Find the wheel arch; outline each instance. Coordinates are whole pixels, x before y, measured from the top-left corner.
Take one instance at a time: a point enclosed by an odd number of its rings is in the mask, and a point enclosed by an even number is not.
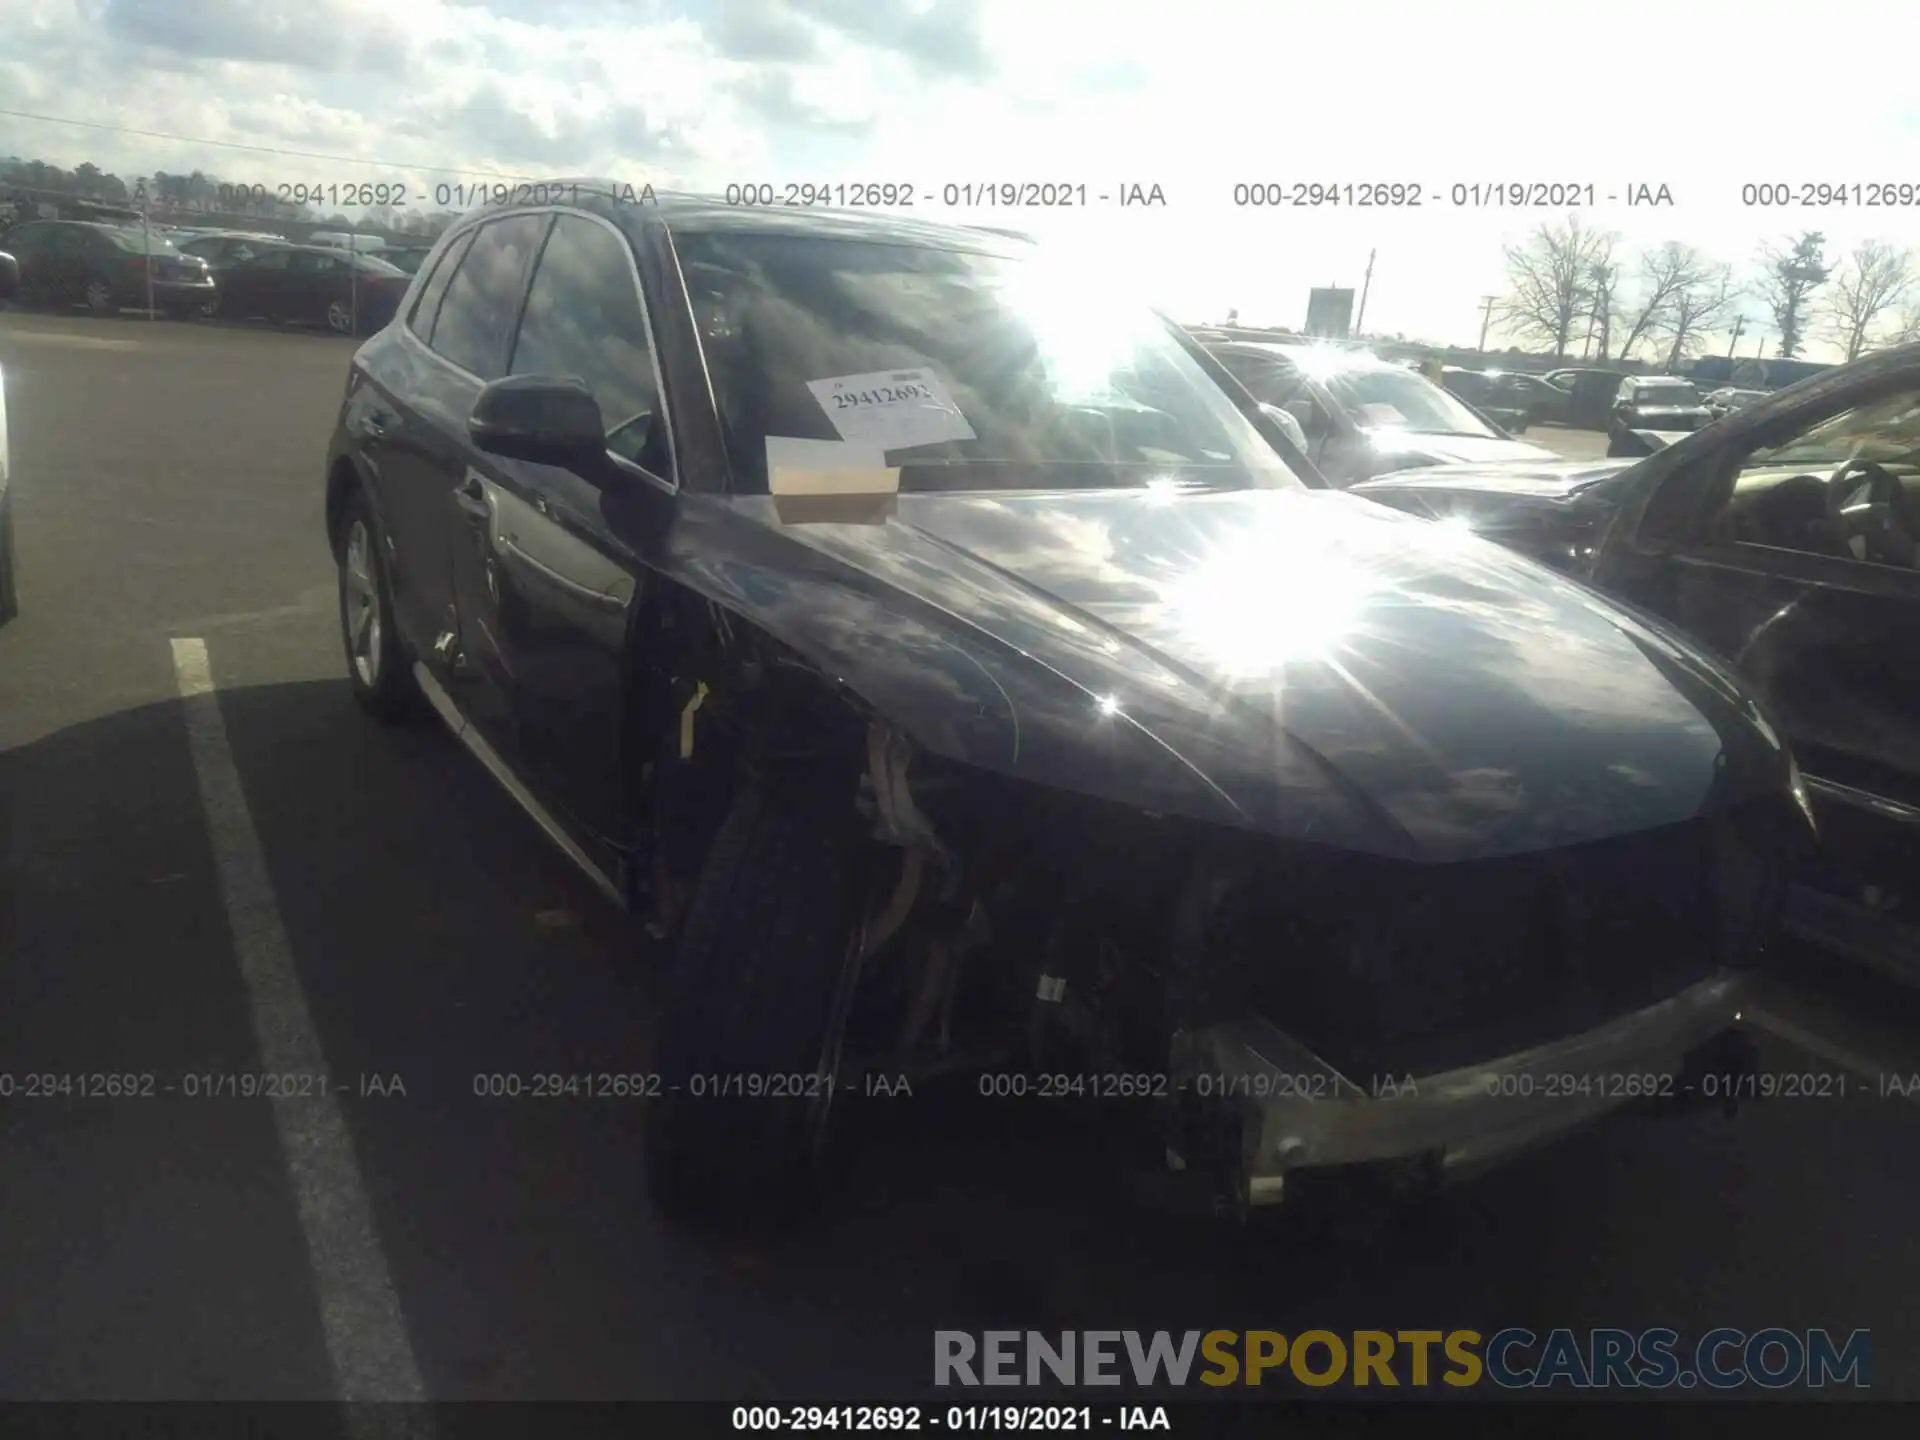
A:
[[[340,559],[344,538],[345,516],[350,499],[356,493],[364,495],[379,520],[378,499],[357,463],[348,454],[340,453],[333,458],[328,469],[324,495],[324,520],[329,548],[336,562]]]

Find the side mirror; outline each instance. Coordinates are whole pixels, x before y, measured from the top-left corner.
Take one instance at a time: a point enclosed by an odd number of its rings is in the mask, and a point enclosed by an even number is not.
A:
[[[17,298],[19,291],[19,273],[18,262],[14,256],[5,252],[0,252],[0,300],[10,301]]]
[[[477,448],[494,455],[573,469],[585,467],[605,457],[607,438],[599,406],[589,386],[576,376],[524,375],[501,378],[484,386],[468,419],[468,434]]]
[[[1308,451],[1308,446],[1304,431],[1298,419],[1289,410],[1262,402],[1259,408],[1266,417],[1272,421],[1286,434],[1288,439],[1304,454]]]

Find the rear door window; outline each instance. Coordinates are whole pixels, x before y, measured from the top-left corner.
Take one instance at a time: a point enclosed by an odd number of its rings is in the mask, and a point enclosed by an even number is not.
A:
[[[430,338],[440,305],[450,282],[475,233],[470,231],[454,240],[448,247],[420,289],[418,297],[409,315],[408,325],[423,341]]]
[[[551,221],[547,214],[514,215],[482,225],[461,260],[443,298],[430,339],[431,348],[456,365],[486,382],[505,374],[507,347],[519,315],[531,261]]]

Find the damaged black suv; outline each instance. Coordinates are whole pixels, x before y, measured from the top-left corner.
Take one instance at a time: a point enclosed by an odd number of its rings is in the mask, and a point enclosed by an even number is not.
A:
[[[326,507],[351,684],[377,716],[431,707],[614,902],[637,909],[675,951],[651,1105],[649,1170],[659,1199],[690,1215],[783,1207],[805,1192],[849,1076],[977,1069],[1080,1077],[1081,1092],[1131,1099],[1173,1167],[1211,1172],[1242,1206],[1276,1202],[1300,1172],[1384,1165],[1450,1173],[1636,1100],[1673,1096],[1684,1066],[1733,1031],[1747,967],[1770,930],[1783,858],[1807,831],[1791,757],[1733,680],[1687,642],[1496,546],[1328,490],[1257,405],[1178,329],[1010,236],[874,216],[755,211],[684,197],[636,205],[583,181],[565,205],[482,209],[448,231],[390,326],[356,354],[328,463]]]

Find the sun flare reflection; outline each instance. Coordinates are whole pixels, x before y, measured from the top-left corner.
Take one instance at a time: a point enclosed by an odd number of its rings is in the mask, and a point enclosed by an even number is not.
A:
[[[1180,627],[1225,673],[1242,677],[1270,672],[1293,662],[1330,658],[1354,632],[1379,581],[1368,566],[1356,564],[1319,537],[1310,545],[1287,522],[1291,517],[1277,513],[1263,516],[1245,528],[1176,588],[1168,600]]]

